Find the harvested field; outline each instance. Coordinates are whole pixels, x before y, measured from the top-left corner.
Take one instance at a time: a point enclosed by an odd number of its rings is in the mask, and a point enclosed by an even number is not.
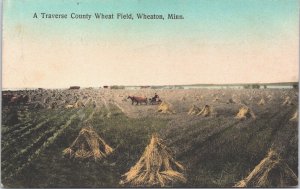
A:
[[[6,96],[13,95],[28,95],[28,102],[12,103],[3,100],[2,115],[2,148],[1,177],[4,187],[115,187],[134,186],[197,187],[232,187],[238,183],[247,182],[249,186],[255,186],[263,181],[261,177],[265,172],[252,173],[268,155],[270,148],[279,154],[280,164],[275,170],[284,171],[289,170],[292,179],[280,181],[279,186],[291,186],[297,184],[298,166],[298,91],[293,89],[179,89],[157,90],[151,89],[129,90],[89,89],[67,90],[43,90],[2,91]],[[126,98],[130,96],[137,96],[151,98],[156,92],[163,102],[155,105],[145,104],[132,105],[131,101]],[[152,139],[153,133],[158,133],[160,139]],[[144,178],[139,180],[130,179],[130,175],[136,178]],[[273,165],[270,160],[268,165]]]

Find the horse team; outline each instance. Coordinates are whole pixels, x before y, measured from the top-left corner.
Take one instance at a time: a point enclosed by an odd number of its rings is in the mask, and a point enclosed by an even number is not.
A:
[[[148,104],[148,100],[147,97],[130,96],[129,96],[128,97],[127,99],[131,99],[132,103],[133,106],[135,102],[136,104],[136,105],[144,103],[147,105]],[[155,92],[155,96],[151,98],[149,98],[149,104],[153,105],[158,104],[160,104],[162,102],[159,98],[159,97]]]

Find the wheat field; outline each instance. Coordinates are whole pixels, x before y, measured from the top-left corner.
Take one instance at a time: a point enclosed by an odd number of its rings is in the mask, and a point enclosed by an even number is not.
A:
[[[137,90],[88,88],[75,90],[55,89],[22,90],[18,91],[2,91],[3,95],[28,96],[28,102],[8,102],[2,97],[1,179],[4,187],[140,187],[232,187],[237,186],[260,187],[284,187],[297,185],[298,167],[298,91],[294,89],[144,89]],[[132,105],[128,95],[151,98],[156,92],[163,103],[154,105],[146,104]],[[289,178],[276,183],[276,174],[284,174]],[[275,152],[277,160],[270,160],[270,151]]]

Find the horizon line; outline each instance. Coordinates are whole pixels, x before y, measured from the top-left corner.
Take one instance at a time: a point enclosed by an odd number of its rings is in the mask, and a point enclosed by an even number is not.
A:
[[[150,87],[157,87],[162,86],[160,87],[175,86],[225,86],[244,85],[288,85],[299,84],[299,81],[293,81],[289,82],[279,82],[261,83],[257,83],[259,82],[253,83],[236,83],[218,84],[210,84],[212,83],[204,84],[206,83],[198,84],[175,84],[169,85],[171,84],[153,85],[126,85],[118,84],[108,85],[90,86],[71,85],[70,85],[67,87],[41,87],[43,86],[37,87],[7,87],[5,88],[1,87],[3,91],[3,89],[36,89],[40,88],[51,89],[66,89],[72,86],[78,86],[81,88],[97,88],[105,86],[114,86],[133,87],[141,87],[145,86]]]

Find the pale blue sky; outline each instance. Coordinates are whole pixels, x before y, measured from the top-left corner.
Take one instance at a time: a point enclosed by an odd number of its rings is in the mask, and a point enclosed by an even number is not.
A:
[[[4,14],[3,32],[4,46],[4,62],[3,66],[4,74],[4,86],[15,87],[21,86],[34,87],[42,86],[61,87],[76,84],[91,86],[105,84],[121,84],[130,85],[215,83],[279,82],[292,81],[298,81],[299,21],[299,0],[143,0],[4,0],[3,4]],[[33,18],[34,13],[67,13],[92,14],[97,13],[131,13],[162,14],[166,16],[170,13],[180,14],[184,15],[184,20],[127,20],[75,20],[69,19],[65,20],[37,19]],[[55,79],[60,79],[59,83],[52,86]],[[153,66],[155,70],[148,69],[149,65]]]

